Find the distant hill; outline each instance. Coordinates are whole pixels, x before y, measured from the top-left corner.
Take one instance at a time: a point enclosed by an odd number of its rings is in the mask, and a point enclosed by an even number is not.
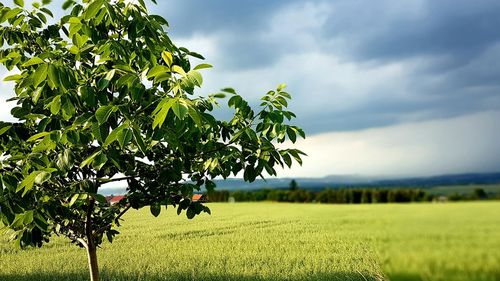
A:
[[[376,187],[408,187],[429,188],[437,186],[465,185],[480,184],[500,184],[500,172],[496,173],[473,173],[465,174],[443,175],[427,177],[394,178],[384,177],[355,176],[343,175],[332,175],[321,178],[295,178],[300,188],[312,190],[320,190],[328,187],[333,188]],[[252,183],[245,182],[241,179],[233,178],[225,180],[216,180],[217,190],[227,190],[231,191],[238,190],[253,190],[265,188],[288,188],[292,178],[272,178],[265,180],[259,179]],[[113,194],[121,194],[125,193],[125,188],[111,188],[102,190],[105,195]]]

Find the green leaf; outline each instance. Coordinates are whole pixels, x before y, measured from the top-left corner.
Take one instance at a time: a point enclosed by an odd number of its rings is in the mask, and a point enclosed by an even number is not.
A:
[[[202,75],[198,72],[194,70],[190,71],[189,71],[187,75],[188,77],[193,83],[194,84],[200,87],[202,85],[203,81]]]
[[[33,65],[37,65],[45,62],[41,59],[37,57],[33,57],[31,58],[21,66],[26,67],[28,67]]]
[[[194,107],[190,106],[188,108],[188,113],[192,120],[194,121],[197,126],[197,127],[202,128],[201,116],[200,115],[198,111]]]
[[[83,168],[91,164],[94,159],[95,158],[102,153],[100,150],[93,153],[93,154],[83,161],[82,162],[80,165],[80,168]]]
[[[286,88],[287,85],[284,83],[280,84],[277,88],[277,92],[281,92],[282,90]]]
[[[27,225],[32,223],[33,221],[33,217],[34,213],[33,210],[29,210],[31,211],[26,211],[23,215],[24,219],[23,220],[23,224]]]
[[[41,184],[47,181],[51,178],[51,173],[50,173],[46,171],[39,171],[41,172],[37,174],[35,178],[35,183],[37,184]]]
[[[97,15],[99,11],[102,7],[105,1],[106,0],[95,0],[97,1],[92,1],[90,5],[88,6],[86,11],[85,14],[85,20],[89,20],[93,18]]]
[[[44,63],[39,66],[38,67],[34,73],[33,76],[33,85],[35,88],[44,81],[45,81],[46,78],[48,73],[48,65]]]
[[[127,126],[128,128],[128,123],[125,123],[115,128],[108,136],[104,142],[103,146],[108,146],[117,139],[121,131],[123,131]]]
[[[196,212],[194,208],[193,207],[189,207],[186,212],[186,215],[188,219],[192,219],[196,216]]]
[[[73,166],[74,164],[74,156],[72,151],[70,148],[66,148],[58,157],[56,161],[56,166],[62,171],[66,171],[70,170]]]
[[[69,98],[65,96],[64,97],[62,104],[62,110],[63,116],[65,120],[69,120],[75,113],[75,108],[73,104]]]
[[[26,191],[24,192],[31,190],[35,182],[35,179],[41,171],[35,171],[31,173],[26,177],[24,178],[18,186],[16,190],[16,192],[20,192],[19,191],[24,189]]]
[[[122,149],[132,140],[133,135],[131,130],[127,128],[125,128],[125,129],[119,132],[117,137],[119,144]]]
[[[10,75],[4,78],[4,81],[17,81],[23,78],[24,76],[20,74],[13,74],[15,75]]]
[[[106,106],[102,106],[98,109],[97,110],[95,114],[96,118],[100,125],[106,122],[112,113],[116,111],[116,107],[112,105],[108,105]]]
[[[1,128],[0,129],[0,136],[7,132],[11,127],[12,129],[12,125],[5,125],[5,123],[3,123]]]
[[[183,75],[181,76],[186,76],[186,73],[183,68],[177,65],[173,65],[172,67],[172,71],[176,73]]]
[[[92,162],[92,166],[95,170],[99,171],[105,165],[108,160],[107,156],[103,153],[101,153],[97,155]]]
[[[288,127],[287,130],[287,134],[289,138],[292,142],[293,143],[297,142],[296,141],[296,134],[294,130],[292,128]]]
[[[52,64],[50,64],[48,68],[48,71],[49,85],[53,85],[50,87],[53,89],[58,88],[60,84],[59,80],[59,76],[57,68]]]
[[[14,0],[14,3],[19,6],[22,7],[24,7],[24,1],[22,0]]]
[[[70,207],[79,199],[80,195],[81,194],[74,194],[71,198],[68,205]]]
[[[198,70],[212,68],[213,66],[209,64],[201,64],[197,65],[197,66],[192,69],[194,70]]]
[[[156,115],[153,122],[153,129],[157,127],[161,127],[165,120],[171,107],[176,103],[177,99],[171,98],[166,98],[162,101],[163,103],[164,104],[160,103],[158,107],[159,111]]]
[[[148,79],[161,75],[161,74],[170,73],[170,69],[167,67],[162,65],[158,65],[150,69],[148,73],[147,72],[147,77]]]
[[[151,203],[150,209],[151,213],[153,216],[158,217],[161,211],[161,205],[158,203],[153,203],[152,205]]]
[[[76,3],[72,0],[68,0],[64,2],[62,6],[62,9],[65,10],[69,8],[70,7]]]
[[[170,67],[171,66],[173,62],[173,58],[171,53],[167,51],[163,51],[161,55],[166,64]]]
[[[59,113],[61,106],[61,96],[59,95],[55,97],[50,104],[50,110],[53,115],[57,115]]]
[[[133,129],[133,133],[135,142],[139,148],[143,153],[146,153],[147,149],[147,148],[139,131],[135,126]]]
[[[38,133],[30,137],[27,141],[28,142],[30,142],[46,136],[51,134],[49,133],[51,132],[42,132]]]
[[[98,83],[98,88],[99,90],[103,90],[108,87],[108,86],[110,82],[113,78],[116,72],[116,70],[114,69],[108,72],[105,77],[101,78]]]
[[[172,109],[174,113],[179,119],[183,120],[188,112],[188,108],[185,104],[180,101],[182,100],[177,100],[173,103],[172,108]]]

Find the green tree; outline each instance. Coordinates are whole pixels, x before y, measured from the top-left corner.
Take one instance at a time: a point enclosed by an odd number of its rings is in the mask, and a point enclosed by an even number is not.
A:
[[[292,179],[290,183],[290,186],[289,187],[291,191],[294,191],[298,189],[298,185],[295,179]]]
[[[20,247],[41,246],[54,234],[66,237],[87,250],[91,280],[99,280],[96,248],[107,238],[111,242],[116,234],[120,219],[127,210],[148,206],[154,216],[159,216],[162,206],[173,206],[179,215],[183,210],[190,219],[202,212],[210,212],[207,207],[189,199],[193,191],[199,191],[203,184],[209,192],[216,187],[212,179],[242,172],[248,182],[266,174],[276,175],[275,166],[291,166],[293,160],[301,163],[301,151],[294,149],[279,149],[274,146],[287,140],[294,142],[305,133],[299,128],[286,123],[296,116],[286,109],[289,96],[282,85],[264,96],[258,112],[254,111],[244,99],[230,88],[204,98],[193,94],[203,81],[200,71],[212,67],[207,64],[190,65],[192,58],[203,59],[200,54],[175,46],[164,31],[168,21],[157,15],[149,15],[143,1],[107,0],[67,0],[62,7],[70,12],[60,19],[47,21],[53,14],[46,6],[50,1],[33,2],[33,8],[25,8],[23,0],[14,0],[15,7],[7,7],[0,3],[0,61],[6,68],[18,72],[4,79],[15,83],[15,95],[10,99],[18,103],[11,111],[17,122],[0,122],[1,176],[0,201],[0,218],[11,234],[10,238]],[[102,185],[116,181],[128,182],[126,198],[117,204],[110,205],[100,193]],[[211,115],[213,109],[225,95],[229,95],[228,106],[235,111],[230,121],[218,120]]]

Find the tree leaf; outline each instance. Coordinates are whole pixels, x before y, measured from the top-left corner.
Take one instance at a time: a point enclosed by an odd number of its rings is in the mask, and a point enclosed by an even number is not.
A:
[[[177,65],[173,65],[172,67],[172,71],[176,73],[183,75],[181,76],[186,76],[186,73],[183,68]]]
[[[209,64],[201,64],[197,65],[197,66],[192,69],[194,70],[198,70],[212,68],[213,66]]]
[[[158,203],[154,203],[150,205],[150,209],[151,213],[153,216],[158,217],[161,211],[161,205]]]
[[[14,3],[19,6],[22,7],[24,7],[24,1],[22,0],[14,0]]]
[[[16,192],[20,192],[19,191],[24,189],[25,190],[23,194],[32,189],[33,186],[35,182],[35,179],[41,171],[35,171],[31,173],[28,176],[24,178],[18,186],[16,190]]]
[[[92,167],[96,170],[98,171],[101,170],[104,165],[105,165],[108,160],[107,156],[103,153],[99,153],[93,160],[92,163]]]
[[[60,170],[65,172],[69,170],[73,167],[74,163],[74,156],[72,151],[70,148],[66,148],[58,157],[56,161],[56,165]]]
[[[10,125],[6,123],[2,123],[0,127],[0,136],[7,132],[11,127],[12,129],[12,125]]]
[[[33,85],[35,88],[44,81],[45,81],[46,78],[48,73],[48,65],[44,63],[39,66],[38,67],[34,73],[33,76]]]
[[[152,68],[148,71],[147,76],[148,79],[161,75],[161,74],[170,73],[170,69],[167,67],[162,65],[158,65]]]
[[[85,13],[85,19],[88,20],[92,19],[93,18],[97,15],[99,11],[102,7],[105,1],[106,0],[95,0],[97,1],[92,1],[88,7]]]
[[[139,131],[135,126],[133,129],[133,131],[134,139],[136,144],[143,153],[146,153],[147,149],[147,148]]]
[[[171,53],[167,51],[165,51],[161,53],[162,57],[165,62],[169,67],[171,66],[173,62],[173,58]]]
[[[101,125],[106,122],[112,113],[116,111],[116,107],[112,105],[105,105],[107,106],[102,106],[98,109],[97,109],[95,114],[96,118],[99,123],[99,125]]]
[[[171,98],[165,98],[166,103],[165,101],[163,104],[160,108],[158,113],[156,115],[153,122],[153,129],[157,127],[161,128],[161,127],[165,120],[171,107],[175,104],[177,99]]]
[[[130,123],[126,122],[125,123],[115,128],[108,136],[105,141],[103,145],[106,147],[119,138],[120,133],[130,125],[128,124]]]
[[[69,208],[70,207],[79,199],[80,195],[81,194],[74,194],[71,198],[68,204]]]
[[[132,137],[133,137],[132,132],[129,128],[126,128],[119,132],[117,137],[119,144],[122,149],[131,141]]]
[[[180,99],[176,99],[172,106],[172,109],[174,113],[179,119],[183,120],[188,112],[188,108]]]
[[[46,136],[51,134],[49,133],[51,132],[42,132],[38,133],[30,137],[27,141],[28,142],[30,142]]]
[[[117,70],[113,69],[109,71],[104,77],[99,80],[98,85],[98,89],[102,91],[103,90],[108,87],[108,86],[110,82],[114,76]]]
[[[61,96],[59,95],[55,97],[50,104],[50,110],[53,115],[57,115],[59,113],[61,106]]]
[[[95,158],[102,153],[100,150],[95,152],[83,161],[81,162],[80,167],[81,168],[83,168],[91,164],[94,159]]]
[[[31,58],[21,66],[25,67],[29,67],[30,66],[40,64],[45,62],[41,59],[37,57],[33,57]]]

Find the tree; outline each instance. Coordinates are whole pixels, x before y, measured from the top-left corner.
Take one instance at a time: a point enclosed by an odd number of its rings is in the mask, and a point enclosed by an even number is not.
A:
[[[298,189],[298,185],[295,179],[292,179],[290,183],[290,187],[289,187],[291,191],[294,191]]]
[[[17,122],[0,122],[1,175],[0,202],[2,224],[10,230],[11,238],[18,247],[41,246],[54,234],[66,237],[87,250],[91,280],[99,280],[96,249],[106,237],[111,243],[123,216],[130,208],[137,209],[148,206],[154,216],[159,216],[162,206],[173,206],[179,215],[184,210],[189,220],[202,212],[211,213],[207,207],[190,200],[190,195],[204,186],[210,191],[216,187],[212,179],[242,172],[245,181],[253,181],[257,176],[276,175],[275,166],[291,166],[293,160],[301,163],[301,151],[294,149],[278,149],[275,144],[305,136],[300,128],[286,123],[296,116],[286,109],[289,96],[282,85],[263,96],[258,113],[233,89],[227,87],[219,93],[204,97],[194,95],[194,90],[202,85],[203,80],[200,71],[212,67],[207,64],[190,65],[192,58],[203,59],[201,55],[173,45],[164,28],[169,24],[161,16],[148,14],[144,1],[108,0],[68,0],[62,5],[69,13],[52,24],[46,20],[53,14],[46,6],[50,1],[34,2],[32,9],[25,8],[23,0],[14,0],[15,7],[7,7],[0,3],[0,61],[6,68],[18,71],[4,80],[15,82],[15,96],[10,99],[18,103],[11,111]],[[110,205],[100,193],[102,185],[117,181],[127,181],[127,197],[117,204]],[[229,95],[228,106],[235,111],[231,120],[217,120],[210,113],[225,95]]]

